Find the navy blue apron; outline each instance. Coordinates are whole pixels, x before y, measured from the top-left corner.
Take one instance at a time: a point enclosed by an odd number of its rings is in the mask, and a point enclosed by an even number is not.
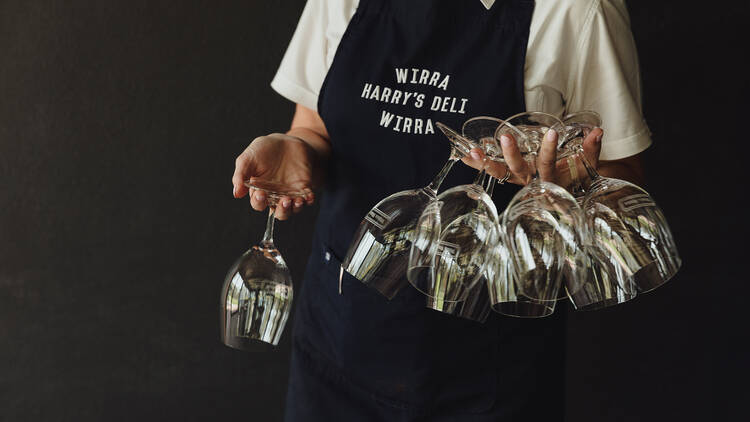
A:
[[[407,286],[391,302],[345,273],[339,294],[339,268],[357,226],[372,206],[391,193],[426,186],[447,160],[451,146],[434,124],[437,120],[457,129],[470,117],[482,115],[505,117],[525,110],[523,76],[533,1],[497,0],[488,11],[478,0],[446,1],[412,0],[362,0],[341,41],[320,93],[318,108],[331,137],[332,155],[306,275],[297,303],[293,333],[293,350],[286,413],[287,421],[466,421],[562,419],[563,326],[559,315],[539,320],[520,320],[493,314],[484,325],[425,308],[425,296]],[[459,162],[445,180],[443,188],[471,182],[477,172]],[[517,189],[508,185],[496,187],[494,198],[501,211]]]

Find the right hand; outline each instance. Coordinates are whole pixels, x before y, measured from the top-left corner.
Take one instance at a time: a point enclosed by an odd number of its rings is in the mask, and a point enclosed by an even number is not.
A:
[[[292,214],[301,211],[304,205],[310,205],[314,202],[313,185],[313,170],[315,162],[315,151],[309,144],[296,137],[279,133],[275,133],[256,138],[250,144],[236,159],[235,170],[232,180],[234,198],[240,198],[249,193],[252,208],[258,211],[264,210],[268,205],[265,192],[258,190],[250,189],[250,192],[243,182],[254,177],[286,183],[300,183],[309,189],[310,193],[304,198],[300,197],[293,199],[284,196],[280,199],[275,211],[276,219],[285,220]]]

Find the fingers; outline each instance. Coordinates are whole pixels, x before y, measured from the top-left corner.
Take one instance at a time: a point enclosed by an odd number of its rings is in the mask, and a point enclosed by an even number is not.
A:
[[[304,207],[306,205],[312,204],[314,200],[314,196],[311,192],[307,197],[297,197],[293,199],[286,196],[279,199],[276,205],[274,216],[279,220],[286,220],[292,215],[299,213]],[[251,189],[249,195],[252,208],[257,211],[264,211],[268,206],[268,200],[265,192]]]
[[[541,180],[553,182],[555,181],[556,160],[556,152],[558,139],[558,135],[556,131],[551,129],[546,132],[539,151],[539,155],[537,161],[537,169]]]
[[[268,206],[266,193],[260,190],[254,190],[250,196],[250,200],[251,206],[254,210],[259,211],[263,211]]]
[[[462,162],[477,170],[481,170],[482,166],[485,159],[485,155],[483,150],[479,148],[473,148],[470,150],[470,154],[463,157],[461,159]]]
[[[523,158],[516,142],[512,136],[503,134],[500,138],[501,146],[506,164],[514,176],[511,180],[515,180],[523,184],[527,183],[531,176],[529,166]]]
[[[282,221],[287,219],[291,216],[292,212],[293,204],[291,198],[285,196],[280,198],[275,209],[275,218]]]
[[[583,142],[583,151],[587,161],[593,167],[597,169],[602,145],[601,141],[603,134],[603,130],[600,128],[594,128],[586,137]]]
[[[307,205],[312,205],[314,202],[314,193],[311,191],[307,193],[307,194],[304,198],[304,203]]]
[[[295,214],[299,213],[303,208],[306,202],[305,198],[298,197],[293,200],[292,207],[292,213]]]
[[[507,167],[505,164],[493,160],[492,158],[486,157],[484,151],[479,148],[473,148],[468,156],[461,158],[462,162],[477,170],[481,170],[483,165],[486,173],[497,179],[502,179],[506,176]]]

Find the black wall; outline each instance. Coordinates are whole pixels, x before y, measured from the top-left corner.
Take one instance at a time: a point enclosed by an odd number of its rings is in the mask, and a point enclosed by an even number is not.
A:
[[[234,258],[262,234],[264,215],[249,212],[247,201],[232,200],[230,179],[235,155],[255,136],[287,129],[294,107],[268,87],[305,2],[201,1],[42,1],[0,0],[0,420],[210,420],[233,417],[274,422],[282,417],[290,342],[288,331],[278,349],[240,353],[218,342],[218,295],[223,276]],[[641,61],[645,113],[656,143],[646,154],[650,190],[667,214],[686,264],[673,282],[628,304],[596,313],[569,313],[567,415],[569,421],[734,420],[749,397],[746,301],[749,295],[745,245],[734,242],[748,237],[745,179],[748,72],[737,59],[745,54],[747,9],[742,2],[704,3],[698,7],[671,1],[629,1]],[[276,238],[296,280],[301,280],[315,209],[277,226]]]

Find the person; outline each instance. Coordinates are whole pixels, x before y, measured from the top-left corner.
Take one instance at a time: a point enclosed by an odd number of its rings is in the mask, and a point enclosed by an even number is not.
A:
[[[402,289],[392,301],[387,300],[346,273],[339,281],[339,266],[360,220],[375,203],[394,192],[426,185],[447,159],[450,146],[434,124],[439,121],[459,130],[464,120],[481,115],[507,117],[531,109],[561,116],[581,109],[600,112],[604,126],[591,132],[584,142],[585,154],[602,175],[643,183],[640,153],[651,144],[650,133],[642,115],[637,57],[626,7],[622,0],[480,0],[450,1],[406,0],[308,0],[288,49],[271,84],[276,91],[297,104],[289,131],[257,137],[237,158],[233,180],[234,198],[249,196],[253,209],[263,210],[267,205],[263,191],[248,192],[242,182],[252,176],[283,181],[301,181],[322,194],[310,258],[297,302],[285,419],[289,421],[484,421],[561,420],[564,413],[564,308],[548,318],[529,320],[492,315],[484,325],[425,308],[425,297],[415,289]],[[495,189],[494,199],[500,211],[531,175],[514,139],[503,139],[501,146],[508,165],[494,164],[489,172],[512,183]],[[471,182],[484,157],[477,148],[445,179],[445,187]],[[555,181],[555,131],[547,132],[536,164],[543,179]],[[275,216],[283,221],[318,199],[314,193],[305,198],[283,198]]]

